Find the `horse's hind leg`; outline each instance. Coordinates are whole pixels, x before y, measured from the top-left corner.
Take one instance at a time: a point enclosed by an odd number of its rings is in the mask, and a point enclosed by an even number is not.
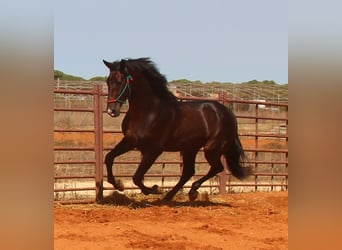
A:
[[[107,153],[105,157],[105,161],[107,172],[107,179],[109,183],[111,183],[114,187],[116,189],[123,191],[124,188],[122,183],[120,181],[116,181],[112,172],[112,168],[115,157],[116,157],[129,151],[133,149],[134,147],[130,144],[126,138],[125,136],[111,151]]]
[[[144,176],[158,157],[162,152],[160,151],[153,151],[155,152],[144,153],[141,161],[136,172],[133,177],[133,180],[134,184],[138,186],[145,195],[152,194],[159,194],[160,192],[157,185],[155,185],[151,188],[147,187],[143,184],[143,180]]]
[[[184,162],[183,168],[182,175],[179,181],[172,190],[167,193],[167,194],[163,199],[163,200],[168,201],[170,201],[178,191],[181,187],[182,188],[185,183],[194,175],[195,171],[195,159],[197,152],[196,150],[195,152],[185,153],[183,153],[183,164]]]
[[[219,150],[211,150],[205,149],[204,153],[207,160],[211,167],[210,168],[207,174],[198,180],[193,183],[190,191],[189,192],[189,198],[191,201],[196,199],[198,195],[197,189],[202,185],[202,183],[218,174],[218,173],[223,171],[224,167],[221,162],[220,158],[221,154]]]

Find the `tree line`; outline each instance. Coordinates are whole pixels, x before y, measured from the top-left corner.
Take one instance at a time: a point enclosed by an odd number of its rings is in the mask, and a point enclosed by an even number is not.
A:
[[[104,81],[106,80],[106,76],[99,76],[93,77],[88,80],[78,76],[74,76],[69,74],[67,74],[59,70],[54,70],[54,80],[60,79],[58,80],[73,81]]]
[[[69,74],[67,74],[59,70],[54,70],[54,79],[57,80],[57,79],[67,81],[106,81],[107,76],[96,76],[89,79],[88,80],[78,76],[74,76]],[[247,85],[254,84],[258,84],[273,85],[277,85],[276,81],[270,80],[259,81],[255,80],[252,80],[247,82],[243,82],[240,84],[249,84]],[[183,84],[190,83],[197,84],[202,84],[202,82],[200,81],[192,81],[185,79],[178,79],[180,80],[176,80],[169,82],[172,83],[185,83]],[[207,83],[210,84],[223,84],[219,82],[210,82],[212,83]]]

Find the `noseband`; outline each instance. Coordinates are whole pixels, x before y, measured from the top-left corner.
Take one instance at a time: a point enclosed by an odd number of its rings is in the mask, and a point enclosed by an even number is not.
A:
[[[120,93],[117,98],[108,99],[107,102],[108,103],[114,103],[118,102],[123,104],[126,102],[122,100],[120,100],[120,99],[126,91],[128,89],[130,95],[131,93],[131,89],[129,85],[133,80],[132,76],[131,75],[127,75],[126,79],[126,83],[124,87]]]

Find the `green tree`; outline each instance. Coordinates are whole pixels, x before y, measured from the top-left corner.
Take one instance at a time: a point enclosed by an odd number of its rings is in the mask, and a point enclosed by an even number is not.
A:
[[[81,81],[85,81],[85,79],[81,77],[77,76],[70,75],[58,70],[54,70],[54,79],[57,79],[71,81],[76,81],[80,80]]]
[[[103,76],[97,76],[90,78],[89,81],[106,81],[107,77]]]
[[[58,70],[54,70],[54,78],[55,80],[60,79],[63,77],[64,73],[63,72]]]

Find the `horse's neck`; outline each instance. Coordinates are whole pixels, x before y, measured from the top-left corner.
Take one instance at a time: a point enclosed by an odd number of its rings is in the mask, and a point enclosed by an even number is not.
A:
[[[129,102],[129,111],[134,112],[142,113],[146,114],[147,113],[154,112],[159,109],[162,109],[163,107],[162,102],[157,98],[151,98],[151,96],[135,96]]]
[[[134,95],[129,102],[129,110],[132,111],[141,113],[145,113],[155,112],[156,110],[166,108],[164,102],[161,101],[155,94],[149,85],[145,82],[140,82],[138,83],[137,83],[135,88]]]

